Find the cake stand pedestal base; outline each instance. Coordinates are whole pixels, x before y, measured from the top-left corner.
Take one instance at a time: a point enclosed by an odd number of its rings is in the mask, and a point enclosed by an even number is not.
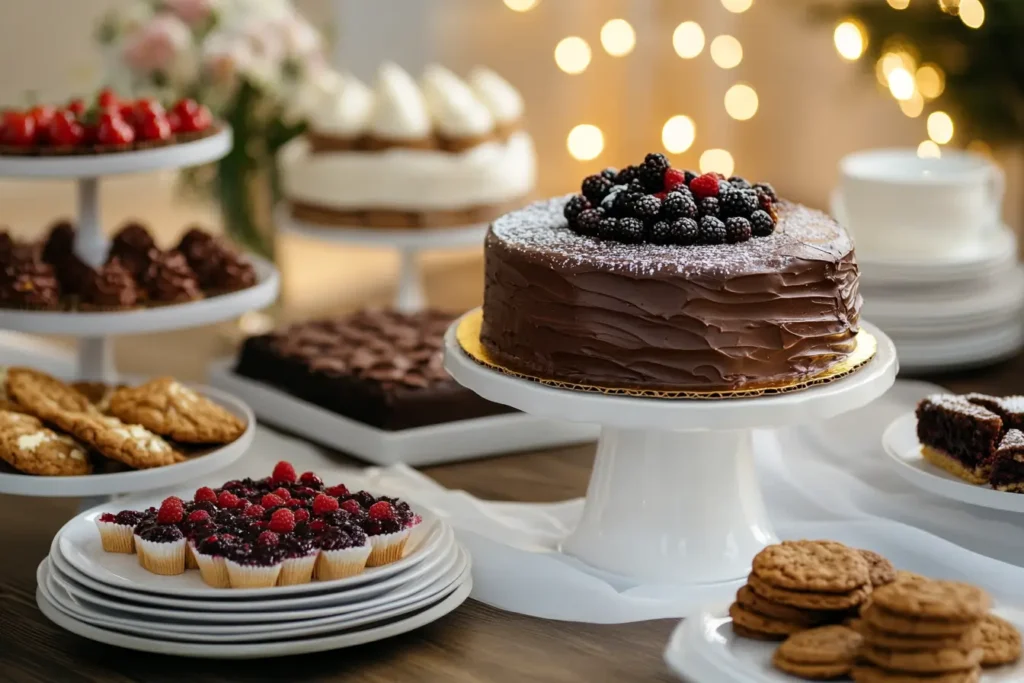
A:
[[[113,339],[106,337],[87,337],[78,339],[77,362],[77,378],[84,381],[104,382],[109,384],[117,382],[117,373],[114,362],[113,353]]]
[[[444,366],[457,381],[487,399],[549,418],[602,424],[602,431],[582,517],[573,532],[562,542],[561,551],[595,568],[638,582],[698,587],[740,579],[749,572],[751,560],[758,551],[777,540],[767,517],[753,463],[752,430],[822,420],[862,406],[883,394],[894,383],[898,368],[893,343],[874,326],[863,325],[878,343],[875,356],[852,374],[815,387],[780,395],[716,400],[657,399],[584,392],[557,388],[510,376],[479,363],[463,351],[455,335],[461,319],[447,331]]]

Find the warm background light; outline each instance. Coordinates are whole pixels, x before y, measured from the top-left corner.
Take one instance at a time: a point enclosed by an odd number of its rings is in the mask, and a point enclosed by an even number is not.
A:
[[[952,140],[954,133],[954,125],[953,121],[949,115],[942,111],[936,111],[929,115],[927,121],[927,131],[930,139],[935,142],[941,144],[947,144]]]
[[[743,58],[743,51],[742,46],[738,39],[730,35],[720,35],[713,39],[710,45],[710,55],[715,64],[721,68],[726,69],[730,69],[739,65]]]
[[[845,21],[836,26],[834,33],[834,40],[835,46],[840,56],[849,61],[853,61],[861,57],[865,49],[865,35],[861,27],[856,23],[852,21]]]
[[[971,28],[979,28],[984,23],[985,17],[985,9],[980,0],[961,0],[959,10],[959,15],[962,22],[967,26]]]
[[[662,132],[662,143],[666,150],[674,154],[679,154],[688,150],[694,142],[696,133],[694,121],[689,117],[684,115],[677,115],[672,117],[664,124]]]
[[[596,126],[589,124],[581,124],[574,127],[567,136],[567,147],[569,152],[575,159],[583,161],[591,160],[600,155],[604,147],[604,140],[602,131]]]
[[[889,88],[889,79],[893,71],[901,68],[910,74],[916,73],[917,65],[915,58],[907,52],[903,50],[892,50],[886,52],[879,60],[876,64],[876,76],[880,84]]]
[[[704,173],[717,172],[722,174],[727,177],[733,175],[734,167],[734,160],[731,154],[727,150],[721,149],[709,149],[702,153],[699,162],[700,171]]]
[[[744,84],[736,84],[729,88],[725,95],[724,102],[726,111],[730,117],[739,120],[747,120],[751,118],[756,114],[759,103],[758,97],[756,92],[751,86]]]
[[[673,34],[673,46],[676,52],[681,58],[690,59],[697,57],[703,50],[705,43],[705,36],[702,28],[696,22],[688,21],[680,24],[675,30]]]
[[[605,23],[600,32],[601,43],[607,53],[613,56],[624,56],[632,52],[636,43],[636,36],[635,31],[629,22],[623,19],[612,19]]]
[[[945,77],[943,71],[937,65],[929,64],[924,64],[917,71],[915,77],[917,90],[925,97],[929,99],[934,99],[940,96],[944,90],[945,86]]]
[[[889,6],[894,9],[901,10],[905,9],[910,5],[910,0],[887,0]]]
[[[723,7],[727,10],[734,13],[741,13],[747,11],[753,5],[753,0],[721,0]]]
[[[915,90],[915,81],[913,76],[904,67],[898,67],[891,72],[888,76],[888,83],[891,94],[898,100],[908,100],[913,97]]]
[[[539,0],[504,0],[504,4],[511,10],[519,12],[525,12],[535,7],[539,2]]]
[[[917,118],[923,113],[925,102],[923,97],[920,93],[915,91],[910,99],[906,100],[902,100],[898,102],[901,110],[905,115],[911,118]]]
[[[585,40],[577,36],[571,36],[563,39],[556,45],[554,56],[557,66],[563,71],[570,74],[578,74],[583,72],[588,66],[591,60],[591,49]]]
[[[930,140],[922,141],[917,149],[917,155],[921,158],[941,158],[941,149],[936,143]]]
[[[967,144],[966,149],[971,152],[977,154],[987,157],[992,157],[993,152],[990,146],[985,142],[981,140],[974,140]]]

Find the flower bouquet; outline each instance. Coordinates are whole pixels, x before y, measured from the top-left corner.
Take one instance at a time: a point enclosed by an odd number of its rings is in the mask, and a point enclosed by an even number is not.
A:
[[[282,146],[304,130],[306,118],[325,95],[337,86],[338,76],[326,61],[322,36],[299,14],[288,0],[136,0],[104,16],[97,33],[107,66],[107,83],[119,91],[171,103],[187,96],[201,102],[233,127],[235,143],[232,152],[214,166],[182,172],[189,188],[212,192],[220,205],[229,236],[267,258],[273,256],[272,208],[280,192],[275,157]]]

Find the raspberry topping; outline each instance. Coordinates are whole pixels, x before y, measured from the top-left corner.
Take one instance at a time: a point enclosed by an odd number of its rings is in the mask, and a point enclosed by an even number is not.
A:
[[[206,510],[195,510],[189,514],[188,521],[193,523],[205,521],[212,519],[210,515]]]
[[[309,511],[304,508],[294,510],[294,520],[298,523],[307,521],[310,517]]]
[[[271,531],[279,533],[288,533],[294,530],[296,522],[295,514],[290,509],[278,509],[271,516],[268,527]]]
[[[194,495],[194,502],[198,503],[207,502],[216,503],[218,499],[217,495],[210,487],[202,487],[197,489]]]
[[[669,192],[674,190],[681,186],[686,186],[686,177],[685,172],[674,168],[670,168],[665,172],[664,179],[664,191]]]
[[[285,503],[284,499],[275,494],[267,494],[262,497],[260,504],[266,509],[283,506]]]
[[[157,515],[157,522],[160,524],[176,524],[182,521],[184,517],[184,511],[182,502],[179,498],[171,496],[163,501]]]
[[[318,494],[313,502],[313,514],[320,516],[328,512],[339,509],[339,503],[336,498],[323,494]]]
[[[297,475],[295,470],[291,463],[284,461],[280,461],[274,468],[272,475],[273,481],[280,482],[291,483],[296,481]]]
[[[318,488],[323,488],[323,483],[322,479],[312,472],[304,472],[300,477],[300,481],[307,486]]]
[[[292,508],[298,508],[306,506],[306,502],[300,499],[296,498],[292,498],[285,501],[285,505]]]
[[[230,509],[238,507],[240,503],[240,499],[234,494],[229,491],[222,491],[218,497],[218,504],[221,508]]]
[[[280,541],[278,534],[272,531],[264,531],[257,537],[257,543],[263,545],[277,545]]]
[[[718,176],[712,173],[708,173],[694,179],[689,186],[692,193],[698,198],[713,197],[719,195],[719,180]]]
[[[116,516],[112,513],[104,513],[99,517],[99,521],[107,523],[114,523],[116,520]]]
[[[280,498],[285,501],[289,500],[292,496],[291,492],[286,488],[280,487],[275,490],[272,493]]]
[[[341,503],[340,506],[343,509],[352,514],[357,514],[362,512],[362,508],[358,502],[352,498]]]
[[[393,519],[395,516],[395,512],[391,504],[386,501],[379,501],[370,506],[368,512],[368,516],[372,519],[376,520]]]
[[[340,484],[333,486],[326,489],[326,493],[331,496],[337,497],[341,497],[349,494],[349,489],[343,484]]]
[[[260,505],[251,505],[245,509],[243,514],[248,517],[256,518],[257,519],[262,518],[265,513],[265,508]]]

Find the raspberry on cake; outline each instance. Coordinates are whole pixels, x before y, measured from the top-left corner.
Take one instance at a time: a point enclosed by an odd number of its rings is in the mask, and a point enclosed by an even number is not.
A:
[[[918,439],[922,445],[922,455],[929,462],[951,473],[972,483],[981,484],[987,483],[992,469],[992,462],[1003,432],[1003,422],[1000,416],[960,395],[938,394],[927,397],[919,403],[916,410]]]

